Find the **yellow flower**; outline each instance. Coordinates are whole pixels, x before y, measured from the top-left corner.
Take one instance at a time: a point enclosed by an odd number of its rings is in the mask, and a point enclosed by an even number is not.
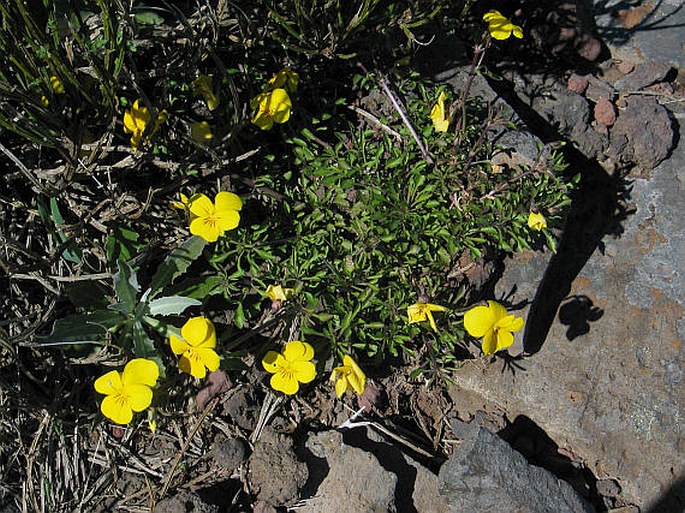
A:
[[[255,112],[251,122],[263,130],[270,130],[273,126],[274,122],[281,124],[287,122],[290,116],[292,105],[291,101],[285,89],[277,88],[270,91],[263,92],[251,100],[251,107]]]
[[[483,338],[482,343],[482,350],[485,355],[493,354],[512,345],[514,341],[513,333],[518,331],[524,326],[524,319],[512,315],[508,315],[505,307],[494,301],[488,301],[488,306],[477,306],[467,311],[464,316],[464,326],[467,332],[472,336],[478,338]]]
[[[155,386],[159,375],[159,368],[153,360],[138,358],[127,363],[122,373],[113,370],[98,378],[94,383],[94,387],[97,392],[106,396],[103,400],[100,407],[104,416],[119,424],[127,424],[131,422],[134,412],[141,412],[150,406],[153,396],[151,387]]]
[[[447,132],[449,125],[449,119],[448,119],[445,107],[445,101],[446,97],[444,91],[439,94],[437,102],[433,107],[431,111],[429,116],[432,121],[436,131],[441,132]]]
[[[214,93],[213,88],[212,80],[208,75],[201,74],[191,83],[195,95],[202,95],[209,111],[214,111],[219,105],[219,97]]]
[[[353,359],[346,354],[343,358],[343,365],[333,368],[329,381],[336,381],[335,388],[336,394],[340,399],[346,390],[352,390],[359,395],[363,394],[366,383],[366,377],[364,373]]]
[[[310,361],[314,355],[314,351],[311,345],[307,343],[299,341],[292,341],[286,344],[282,354],[274,351],[269,351],[262,360],[262,364],[265,370],[273,375],[270,380],[270,384],[273,389],[284,393],[288,395],[292,395],[297,393],[299,389],[299,383],[308,383],[314,380],[316,373],[315,365]]]
[[[272,301],[285,301],[292,298],[294,291],[292,288],[284,288],[280,285],[269,285],[265,293]]]
[[[534,212],[530,212],[527,223],[530,228],[536,231],[540,231],[545,228],[547,228],[547,222],[544,216],[540,213]]]
[[[291,94],[296,93],[299,81],[299,75],[290,68],[284,68],[271,78],[267,83],[264,91],[271,91],[280,88],[284,89]]]
[[[51,75],[49,78],[51,86],[53,90],[56,94],[64,94],[65,90],[64,86],[59,78],[55,75]]]
[[[180,210],[188,210],[190,207],[191,201],[184,193],[179,193],[179,201],[172,201],[170,205],[172,208]]]
[[[143,141],[143,135],[147,127],[153,119],[147,107],[140,105],[141,99],[137,99],[133,104],[131,109],[125,110],[123,122],[125,133],[132,133],[130,141],[133,150],[136,151]],[[163,122],[167,121],[167,114],[166,110],[162,110],[157,117],[152,131],[146,139],[150,137],[156,132]]]
[[[220,358],[215,351],[216,343],[216,334],[215,329],[211,321],[204,317],[193,317],[188,320],[181,329],[182,339],[174,335],[170,335],[170,345],[174,354],[181,355],[179,362],[179,369],[199,379],[205,378],[207,369],[211,372],[216,371],[220,364]]]
[[[226,231],[232,230],[238,226],[240,220],[240,216],[239,212],[242,208],[242,201],[236,194],[229,192],[220,192],[216,195],[214,204],[205,194],[196,194],[190,200],[190,232],[201,237],[209,242],[214,242]]]
[[[497,10],[490,10],[483,16],[483,20],[488,23],[488,31],[492,37],[498,40],[507,40],[512,34],[516,37],[520,39],[524,36],[520,26],[512,24],[510,20],[504,16]]]
[[[199,122],[193,122],[190,127],[191,129],[191,136],[197,143],[202,144],[208,144],[212,140],[214,136],[211,130],[210,124],[206,121],[201,121]]]
[[[432,312],[442,312],[447,311],[447,308],[438,305],[427,303],[420,303],[420,302],[412,305],[407,308],[407,312],[410,324],[419,322],[428,321],[433,330],[437,332],[437,328],[433,317]]]
[[[43,107],[48,107],[49,103],[49,102],[48,98],[44,95],[42,95],[40,101]]]

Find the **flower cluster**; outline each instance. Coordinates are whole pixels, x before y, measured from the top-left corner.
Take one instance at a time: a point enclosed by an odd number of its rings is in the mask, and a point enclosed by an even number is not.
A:
[[[292,106],[290,95],[296,93],[299,80],[298,74],[289,68],[285,68],[279,72],[267,82],[263,92],[252,99],[250,105],[253,112],[252,123],[256,125],[263,130],[268,130],[272,128],[275,123],[282,124],[288,121],[290,117]]]

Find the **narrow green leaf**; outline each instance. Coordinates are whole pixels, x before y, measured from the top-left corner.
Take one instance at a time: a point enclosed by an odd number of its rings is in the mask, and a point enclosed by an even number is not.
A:
[[[120,260],[118,263],[118,271],[113,278],[115,291],[120,304],[124,309],[125,312],[132,313],[135,307],[137,294],[140,290],[136,273],[125,261]]]
[[[60,343],[69,344],[74,344],[104,340],[108,331],[113,331],[120,325],[125,322],[125,317],[119,313],[111,310],[102,310],[91,313],[73,315],[61,318],[55,321],[53,328],[50,334],[37,336],[36,339],[41,342],[51,343],[56,344]]]
[[[184,273],[187,269],[201,254],[206,244],[205,240],[197,236],[193,236],[182,243],[168,255],[158,268],[152,279],[151,286],[152,292],[151,297],[156,296],[163,288],[172,283],[175,278]]]
[[[202,304],[199,300],[182,296],[169,296],[155,299],[149,302],[149,315],[152,316],[180,315],[182,313],[188,308],[192,306],[198,306]]]

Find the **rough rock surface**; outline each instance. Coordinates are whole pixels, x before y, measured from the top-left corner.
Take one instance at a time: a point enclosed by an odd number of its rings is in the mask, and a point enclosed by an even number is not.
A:
[[[514,450],[503,440],[486,429],[476,427],[459,445],[452,456],[442,467],[439,474],[442,484],[440,491],[454,512],[488,513],[498,511],[512,513],[594,513],[594,508],[579,497],[570,485],[560,480],[544,469],[530,465],[522,455]]]
[[[206,504],[200,497],[193,493],[187,492],[182,492],[174,496],[161,500],[155,507],[154,511],[157,513],[216,513],[220,510],[217,506]]]
[[[532,305],[515,313],[527,317],[525,331],[508,353],[517,357],[505,371],[501,362],[488,364],[479,361],[463,366],[458,375],[458,388],[451,393],[458,396],[460,389],[476,393],[494,407],[507,412],[508,416],[527,415],[562,446],[573,451],[584,460],[598,478],[616,477],[625,497],[652,513],[682,511],[685,506],[685,422],[685,396],[682,392],[685,364],[685,275],[681,257],[685,252],[685,237],[682,212],[685,208],[685,145],[678,146],[670,158],[653,171],[650,180],[634,179],[629,190],[590,183],[581,192],[556,256],[523,252],[510,261],[495,294],[500,298],[507,296],[512,305],[534,299]],[[596,192],[605,186],[604,195],[629,194],[635,212],[611,217],[606,209],[607,198]]]
[[[276,433],[272,428],[265,428],[255,445],[254,450],[248,461],[249,471],[249,480],[259,500],[264,501],[275,506],[290,506],[296,502],[308,478],[307,466],[296,458],[292,439],[288,436]]]

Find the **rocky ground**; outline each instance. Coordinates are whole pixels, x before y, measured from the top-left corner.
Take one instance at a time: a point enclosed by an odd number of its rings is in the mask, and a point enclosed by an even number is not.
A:
[[[148,467],[134,478],[120,480],[122,491],[145,488],[144,472],[156,472],[150,461],[173,462],[160,502],[152,507],[158,513],[241,511],[362,512],[565,512],[664,513],[685,511],[685,400],[682,394],[685,286],[680,255],[685,252],[683,224],[685,173],[682,120],[685,116],[685,53],[682,46],[685,11],[681,1],[595,2],[550,1],[528,17],[539,22],[529,30],[547,52],[581,65],[543,73],[507,66],[506,54],[499,69],[503,80],[476,79],[471,92],[496,102],[518,129],[500,134],[495,141],[502,150],[495,158],[496,165],[535,164],[541,151],[563,147],[574,171],[582,177],[556,254],[527,252],[508,260],[493,290],[496,299],[527,319],[525,329],[504,357],[468,360],[456,374],[456,382],[447,389],[416,384],[407,376],[376,377],[359,401],[348,398],[345,403],[321,396],[309,404],[297,399],[285,405],[270,394],[263,401],[257,384],[235,387],[221,370],[212,374],[207,388],[197,396],[198,427],[210,412],[217,437],[202,441],[193,430],[179,455],[174,448],[179,441],[160,438],[139,450]],[[421,57],[426,67],[440,70],[436,78],[462,89],[469,67],[448,57],[459,54],[452,41],[434,41]],[[182,456],[197,453],[201,472],[179,491],[171,489],[174,474],[184,472]],[[495,269],[480,269],[470,277],[474,283],[484,281]],[[258,498],[255,504],[239,503],[248,494]]]

